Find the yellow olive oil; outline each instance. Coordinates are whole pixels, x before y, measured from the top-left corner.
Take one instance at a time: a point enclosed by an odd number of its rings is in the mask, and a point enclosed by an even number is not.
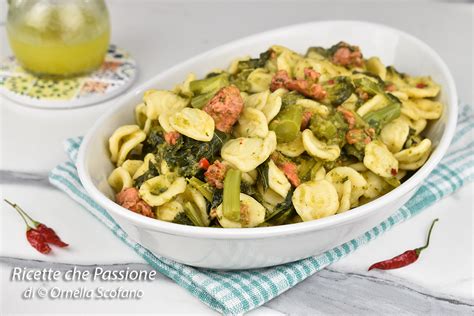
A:
[[[70,76],[84,73],[94,70],[100,66],[108,49],[110,34],[109,22],[107,12],[95,12],[81,6],[68,3],[64,4],[45,6],[37,8],[33,7],[25,14],[9,19],[7,29],[10,45],[17,59],[25,69],[37,74],[59,76]]]

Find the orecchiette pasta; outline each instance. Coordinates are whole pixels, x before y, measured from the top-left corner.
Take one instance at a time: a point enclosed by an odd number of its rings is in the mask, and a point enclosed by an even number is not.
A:
[[[265,139],[259,138],[251,138],[241,137],[231,140],[224,144],[221,150],[221,156],[227,161],[231,163],[243,172],[247,172],[253,170],[266,160],[276,148],[276,134],[271,130],[267,135]]]
[[[162,175],[154,177],[144,182],[140,187],[139,191],[142,198],[147,203],[152,206],[159,206],[169,201],[178,194],[183,193],[186,189],[186,181],[183,177],[179,177],[173,180],[172,177]]]
[[[343,183],[340,198],[340,202],[339,207],[337,211],[337,213],[342,213],[350,209],[351,205],[351,195],[352,189],[353,189],[351,180],[347,180]]]
[[[158,119],[159,115],[165,112],[173,113],[180,110],[184,108],[189,104],[189,100],[181,97],[170,91],[162,90],[149,90],[145,92],[143,100],[146,105],[146,115],[148,119],[154,120]]]
[[[121,167],[116,167],[109,176],[108,178],[108,182],[110,185],[114,190],[114,191],[119,192],[127,188],[129,188],[133,186],[133,182],[129,172],[125,168]]]
[[[442,111],[443,108],[441,103],[427,99],[415,99],[414,101],[419,117],[423,119],[428,119],[432,120],[440,118]]]
[[[268,90],[272,79],[272,75],[265,70],[261,68],[258,68],[253,71],[249,74],[248,79],[247,79],[249,83],[251,88],[250,89],[251,92],[260,92]]]
[[[399,152],[394,155],[397,160],[401,163],[411,163],[419,160],[428,153],[430,152],[431,146],[431,142],[429,139],[425,139],[420,142],[420,143],[409,148],[403,150]]]
[[[138,145],[145,140],[146,134],[136,125],[125,125],[118,128],[109,139],[109,148],[111,155],[111,161],[115,163],[119,166],[125,161],[129,153]]]
[[[186,136],[199,141],[208,142],[213,138],[215,125],[214,121],[210,115],[203,111],[198,109],[188,108],[183,108],[182,110],[172,115],[169,119],[169,123],[172,128],[182,134]]]
[[[382,80],[386,80],[386,76],[387,72],[386,68],[382,63],[378,57],[372,57],[367,60],[366,65],[368,71],[379,76]]]
[[[276,166],[274,162],[270,160],[268,173],[269,185],[270,188],[281,196],[286,197],[288,193],[291,188],[291,185],[289,181],[286,177],[283,171],[282,171]]]
[[[326,175],[326,180],[327,180],[334,184],[339,196],[342,198],[344,191],[344,184],[348,179],[351,184],[351,189],[349,198],[350,206],[356,205],[359,198],[360,198],[367,188],[367,182],[362,175],[353,169],[349,167],[336,167],[328,172]]]
[[[239,221],[241,222],[232,221],[228,219],[223,216],[222,208],[222,204],[217,207],[217,217],[222,227],[228,228],[232,228],[253,227],[257,226],[264,222],[266,212],[264,207],[257,201],[252,197],[246,194],[240,193],[240,197],[241,209],[241,218],[245,218],[245,222]],[[245,215],[242,213],[246,213]]]
[[[316,157],[324,160],[333,161],[337,159],[340,155],[340,148],[336,145],[328,145],[321,141],[316,138],[311,130],[307,129],[302,132],[302,139],[303,145],[307,153],[314,157]]]
[[[296,139],[290,142],[284,143],[278,143],[277,146],[277,150],[285,155],[285,156],[290,157],[297,157],[301,155],[305,150],[303,143],[302,135],[300,133]]]
[[[398,161],[394,156],[381,141],[375,140],[366,145],[365,150],[364,164],[369,170],[382,177],[391,177],[395,175],[398,171]]]
[[[396,153],[400,151],[405,143],[409,134],[410,128],[409,124],[404,120],[399,118],[389,123],[382,129],[380,133],[380,137],[382,141],[392,153]]]
[[[110,158],[115,166],[107,180],[114,192],[117,203],[136,213],[168,222],[194,226],[232,228],[262,227],[314,220],[348,211],[379,197],[400,185],[427,161],[434,146],[424,130],[431,128],[430,121],[439,119],[443,114],[443,105],[436,99],[442,88],[429,77],[416,77],[398,72],[393,66],[386,67],[379,57],[364,58],[359,48],[342,41],[329,48],[311,46],[304,55],[283,46],[274,45],[255,58],[247,57],[234,59],[226,70],[215,69],[200,79],[193,72],[171,90],[147,90],[133,113],[136,125],[125,125],[116,129],[109,139]]]
[[[305,221],[309,221],[321,218],[335,214],[339,208],[339,201],[337,192],[333,184],[326,180],[318,180],[304,183],[297,187],[294,192],[292,199],[293,204],[300,217]]]
[[[235,128],[238,135],[244,137],[256,137],[265,138],[268,133],[268,123],[266,118],[264,114],[259,110],[255,108],[244,108],[238,120],[238,123]]]

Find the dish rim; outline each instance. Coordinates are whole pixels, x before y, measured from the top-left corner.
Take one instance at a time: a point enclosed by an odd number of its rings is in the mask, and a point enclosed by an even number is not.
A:
[[[127,220],[136,226],[172,235],[211,239],[256,239],[297,234],[323,229],[329,227],[336,227],[365,216],[411,192],[427,177],[440,161],[446,152],[453,138],[457,121],[458,107],[458,100],[454,80],[448,67],[438,53],[427,44],[418,38],[398,29],[381,24],[363,21],[351,20],[325,20],[327,21],[311,22],[290,25],[258,33],[235,40],[216,47],[179,63],[152,77],[121,97],[118,101],[118,105],[105,112],[93,125],[84,137],[78,153],[77,166],[79,177],[87,193],[104,208]],[[398,187],[368,203],[354,208],[346,212],[311,221],[270,227],[240,228],[227,228],[223,229],[207,227],[197,227],[177,224],[146,217],[128,210],[117,204],[102,193],[94,184],[86,169],[85,161],[90,143],[97,131],[108,118],[120,108],[126,106],[131,99],[137,95],[142,94],[151,81],[160,81],[160,78],[167,76],[211,53],[224,51],[230,47],[262,37],[319,24],[338,24],[336,23],[358,24],[386,30],[397,33],[401,36],[405,37],[425,49],[427,54],[440,66],[442,74],[447,79],[447,85],[442,87],[451,93],[451,97],[445,106],[449,110],[444,131],[436,148],[424,165],[419,169],[405,182]]]

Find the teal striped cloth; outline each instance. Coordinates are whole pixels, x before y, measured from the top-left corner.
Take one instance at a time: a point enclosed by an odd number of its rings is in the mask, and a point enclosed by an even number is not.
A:
[[[452,193],[474,178],[474,149],[472,135],[474,124],[474,117],[470,105],[461,106],[456,135],[446,155],[439,165],[430,175],[409,202],[380,224],[357,238],[317,256],[274,267],[254,270],[224,272],[193,268],[154,254],[138,243],[129,238],[126,233],[105,210],[89,197],[81,184],[76,171],[75,163],[82,137],[67,140],[65,148],[71,160],[58,166],[50,172],[49,179],[52,184],[66,193],[91,213],[126,244],[142,257],[155,269],[173,280],[214,310],[226,314],[241,314],[254,309],[284,292],[318,271],[348,255],[363,245],[376,238],[392,227],[412,217],[442,198]]]

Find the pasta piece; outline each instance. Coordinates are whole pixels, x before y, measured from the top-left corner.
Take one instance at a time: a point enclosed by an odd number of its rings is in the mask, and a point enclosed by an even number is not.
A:
[[[133,177],[133,176],[143,163],[143,161],[139,160],[127,160],[120,166],[127,170],[131,177]]]
[[[400,151],[405,143],[409,134],[410,128],[409,124],[405,120],[401,118],[397,118],[383,127],[380,133],[380,138],[391,152],[395,153]]]
[[[277,150],[286,156],[291,157],[297,157],[301,155],[301,154],[305,152],[305,149],[303,143],[302,136],[300,133],[297,138],[294,140],[290,142],[284,143],[278,143],[277,146]]]
[[[183,212],[184,211],[182,203],[179,202],[175,200],[172,200],[162,205],[157,207],[157,211],[156,212],[157,218],[164,221],[173,222],[177,215]]]
[[[293,204],[298,214],[302,219],[304,221],[309,221],[333,215],[336,213],[339,207],[339,201],[337,192],[333,184],[326,180],[320,180],[318,181],[312,181],[303,183],[295,189],[292,199]]]
[[[262,110],[266,104],[271,91],[267,90],[262,92],[252,94],[247,96],[244,100],[245,107],[248,107],[255,108],[258,110]]]
[[[426,161],[429,157],[430,155],[430,151],[427,151],[419,160],[411,162],[401,163],[400,162],[399,167],[405,170],[416,170],[423,166]]]
[[[232,228],[253,227],[257,226],[264,222],[265,218],[266,211],[264,207],[252,197],[246,194],[240,193],[240,201],[241,207],[240,222],[232,221],[224,217],[222,209],[222,203],[218,206],[216,211],[218,220],[222,227],[228,228]]]
[[[366,145],[365,150],[365,154],[363,162],[366,167],[371,171],[380,176],[388,178],[393,176],[397,174],[398,170],[398,161],[394,156],[381,141],[375,140]]]
[[[149,168],[149,164],[150,162],[154,164],[156,164],[156,161],[155,156],[153,153],[149,153],[144,157],[144,161],[142,163],[136,170],[133,174],[132,178],[135,180],[136,179],[140,176],[144,174]]]
[[[344,188],[344,183],[349,179],[351,184],[350,201],[350,206],[357,204],[358,200],[363,194],[367,188],[367,182],[362,175],[353,169],[349,167],[337,167],[327,172],[325,179],[330,182],[334,185],[339,196],[342,199]]]
[[[387,72],[386,68],[382,63],[378,57],[370,57],[366,62],[366,66],[368,71],[379,76],[382,80],[386,80],[386,76]]]
[[[190,82],[197,80],[197,78],[195,74],[193,73],[189,73],[186,78],[184,82],[181,84],[176,86],[173,92],[177,94],[182,95],[188,97],[192,97],[193,95],[193,93],[190,88]]]
[[[347,166],[359,172],[363,172],[368,170],[362,162],[357,162],[359,163],[354,163]]]
[[[362,174],[366,180],[367,182],[367,189],[364,191],[363,196],[370,199],[374,199],[380,196],[389,190],[389,184],[385,181],[379,176],[370,171],[367,171]]]
[[[276,62],[277,66],[277,70],[285,70],[291,78],[294,76],[293,69],[297,63],[298,61],[302,60],[302,57],[298,54],[297,53],[286,48],[281,46],[274,45],[273,47],[272,45],[272,50],[277,53],[278,56]]]
[[[408,95],[406,93],[399,91],[391,91],[393,92],[388,92],[392,95],[396,97],[401,101],[405,101],[409,99]]]
[[[204,226],[209,226],[210,222],[209,216],[207,214],[207,205],[206,200],[202,194],[196,189],[191,186],[187,186],[185,191],[181,194],[182,199],[186,202],[191,202],[194,207],[196,207],[199,212],[197,215],[198,215],[200,220]]]
[[[228,73],[231,74],[236,74],[239,70],[238,65],[240,61],[246,61],[250,59],[252,57],[248,56],[244,56],[244,57],[235,58],[231,63],[228,69]]]
[[[146,112],[146,107],[145,103],[142,102],[135,107],[135,121],[138,126],[143,129],[148,118],[147,119]]]
[[[387,104],[386,100],[383,95],[377,94],[367,101],[357,110],[357,114],[360,116],[365,116],[367,113],[378,110],[385,107]]]
[[[416,106],[419,117],[423,119],[435,120],[440,118],[443,110],[443,107],[441,103],[427,99],[415,99],[414,102],[415,106]]]
[[[401,115],[402,114],[413,120],[417,120],[421,119],[418,109],[415,103],[411,100],[404,100],[406,101],[402,101],[401,111]]]
[[[395,158],[401,163],[409,163],[414,162],[419,160],[428,153],[430,152],[431,146],[431,142],[429,139],[425,138],[419,144],[412,146],[409,148],[403,150],[395,154]]]
[[[170,123],[170,118],[175,114],[173,113],[166,112],[159,115],[158,120],[160,125],[166,133],[175,131],[177,130],[173,128]]]
[[[270,94],[264,106],[261,110],[264,114],[266,117],[268,122],[269,122],[275,118],[280,111],[282,104],[282,100],[281,98],[282,92],[286,91],[283,89],[277,89],[277,90]]]
[[[129,173],[126,169],[122,167],[119,167],[114,169],[110,175],[109,174],[108,181],[109,185],[111,186],[116,193],[120,192],[124,189],[129,188],[133,186],[133,181]]]
[[[190,100],[181,97],[170,91],[164,90],[149,90],[144,93],[143,99],[146,105],[146,115],[148,119],[154,120],[158,119],[159,115],[166,112],[173,113],[179,111],[187,106]]]
[[[288,193],[291,188],[291,185],[284,173],[278,168],[272,160],[270,160],[268,164],[268,175],[269,187],[278,194],[283,197],[286,197]]]
[[[270,86],[270,84],[272,80],[273,75],[269,73],[264,69],[260,68],[257,68],[250,73],[246,81],[250,83],[250,91],[253,92],[262,92],[268,90]]]
[[[109,148],[111,155],[111,161],[115,163],[118,167],[125,161],[129,153],[138,145],[145,140],[146,134],[136,125],[125,125],[118,128],[109,139]]]
[[[185,108],[170,117],[169,122],[172,128],[173,128],[180,133],[195,140],[208,142],[213,138],[215,125],[212,117],[204,111],[199,109],[191,108]]]
[[[405,121],[409,126],[411,128],[415,131],[414,135],[418,135],[426,128],[427,124],[427,120],[425,119],[423,119],[413,120],[408,117],[404,115],[402,115],[401,114],[400,119]]]
[[[440,90],[440,86],[432,81],[430,77],[407,77],[406,80],[408,84],[401,89],[404,92],[410,97],[415,98],[422,98],[435,97],[439,94]]]
[[[141,198],[151,206],[159,206],[169,201],[174,197],[179,194],[183,193],[186,189],[186,181],[184,177],[176,178],[173,182],[172,177],[164,175],[159,175],[161,176],[154,177],[144,182],[140,187],[139,191]]]
[[[248,172],[257,168],[257,166],[264,162],[276,148],[276,134],[271,130],[267,135],[265,139],[240,137],[235,139],[230,140],[224,144],[221,150],[221,157],[243,172]]]
[[[272,209],[278,204],[283,202],[284,201],[284,197],[283,197],[271,189],[269,187],[265,192],[261,183],[258,183],[257,188],[262,197],[264,205],[267,209]]]
[[[311,130],[307,129],[303,131],[302,136],[303,145],[307,153],[314,157],[329,161],[333,161],[337,159],[340,155],[340,148],[336,145],[328,145],[321,141],[316,138]]]
[[[250,185],[252,185],[256,183],[257,177],[258,175],[256,170],[255,169],[249,172],[244,172],[241,174],[241,178],[242,182],[244,182]]]
[[[262,112],[255,108],[244,108],[238,120],[238,124],[236,125],[235,130],[239,136],[246,137],[256,137],[265,138],[268,133],[268,124],[267,120],[265,116]]]
[[[327,174],[325,169],[322,165],[321,167],[317,168],[315,172],[313,172],[313,169],[311,173],[312,173],[311,180],[315,181],[316,180],[324,180]]]
[[[352,185],[351,180],[347,180],[343,183],[342,188],[342,190],[340,198],[339,207],[337,211],[337,213],[342,213],[350,209],[351,205],[351,199]]]

